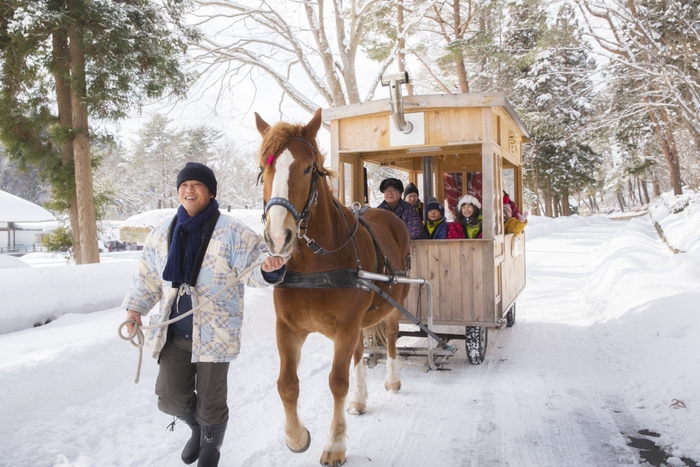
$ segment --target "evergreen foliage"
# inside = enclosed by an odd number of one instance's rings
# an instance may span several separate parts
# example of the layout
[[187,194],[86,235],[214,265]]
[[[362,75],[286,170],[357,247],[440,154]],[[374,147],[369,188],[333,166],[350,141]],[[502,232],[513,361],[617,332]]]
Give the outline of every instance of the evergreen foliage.
[[61,225],[55,229],[55,231],[45,236],[42,244],[47,251],[54,253],[69,253],[68,261],[72,258],[73,244],[73,238],[68,227]]
[[567,5],[562,5],[549,26],[545,5],[535,0],[531,0],[511,10],[510,26],[505,42],[511,54],[508,73],[514,84],[512,91],[513,100],[532,136],[532,143],[525,148],[524,161],[525,180],[532,192],[543,194],[544,202],[540,203],[547,215],[569,215],[569,194],[579,192],[595,182],[595,173],[603,158],[590,145],[596,139],[590,127],[593,110],[593,87],[590,77],[596,67],[585,44],[580,41],[581,34],[573,8]]
[[[117,0],[113,1],[69,0],[7,0],[0,5],[0,137],[11,159],[16,160],[23,171],[30,165],[37,168],[41,177],[51,183],[54,206],[64,208],[74,206],[77,180],[72,152],[67,154],[71,142],[86,130],[74,125],[81,116],[74,113],[86,108],[92,118],[115,120],[122,118],[143,101],[168,94],[184,95],[190,78],[182,71],[181,61],[188,43],[197,39],[196,31],[184,24],[184,16],[190,5],[190,0]],[[61,109],[60,96],[63,82],[71,84],[71,93],[82,102],[73,104],[73,125],[59,124],[60,112],[70,111],[71,103]],[[90,155],[88,164],[94,169],[99,159]],[[93,232],[97,226],[81,225],[79,229]],[[92,186],[80,192],[92,195]],[[92,183],[90,176],[79,183]],[[94,222],[94,214],[86,217]]]

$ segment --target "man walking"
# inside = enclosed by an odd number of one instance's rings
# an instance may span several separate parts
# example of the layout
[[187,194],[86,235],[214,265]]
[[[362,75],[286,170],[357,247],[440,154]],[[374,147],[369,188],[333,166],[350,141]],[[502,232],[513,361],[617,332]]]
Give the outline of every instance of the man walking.
[[[243,300],[245,285],[263,287],[281,281],[286,271],[282,257],[271,257],[263,240],[245,225],[227,216],[221,216],[216,199],[217,181],[213,171],[203,164],[189,161],[177,176],[177,187],[180,204],[176,217],[155,228],[147,238],[139,264],[139,270],[122,304],[127,310],[127,318],[141,324],[141,319],[160,301],[160,312],[150,324],[156,324],[181,316],[221,290],[230,274],[236,276],[257,261],[264,264],[220,296],[185,318],[166,327],[159,327],[150,331],[147,340],[160,367],[155,387],[159,409],[184,421],[193,431],[182,453],[182,461],[189,465],[199,459],[198,467],[217,467],[229,416],[227,402],[227,376],[230,363],[239,353],[241,327],[243,319]],[[133,324],[129,324],[126,331],[133,334]]]

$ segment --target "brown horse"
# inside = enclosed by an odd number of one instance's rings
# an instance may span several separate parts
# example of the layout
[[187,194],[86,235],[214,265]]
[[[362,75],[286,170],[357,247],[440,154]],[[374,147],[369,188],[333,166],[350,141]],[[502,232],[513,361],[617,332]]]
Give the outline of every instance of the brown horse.
[[[310,333],[319,332],[334,342],[334,356],[328,382],[335,401],[330,435],[324,446],[320,461],[324,465],[342,465],[346,459],[346,440],[345,401],[349,388],[351,360],[354,356],[354,386],[348,413],[361,414],[365,412],[367,396],[362,329],[374,325],[387,317],[388,352],[385,388],[397,392],[401,386],[396,358],[396,343],[400,313],[378,294],[348,284],[346,279],[340,280],[329,271],[349,270],[357,280],[357,269],[391,275],[395,271],[407,274],[410,254],[410,236],[406,226],[399,217],[386,210],[368,209],[360,218],[333,198],[327,177],[329,171],[323,168],[323,157],[314,141],[322,121],[320,108],[305,126],[281,122],[271,127],[256,113],[256,125],[263,138],[258,157],[264,187],[265,213],[264,237],[271,253],[288,258],[286,283],[290,277],[301,278],[301,287],[275,287],[276,336],[280,360],[278,388],[286,416],[285,432],[287,445],[293,452],[304,452],[310,446],[310,434],[300,420],[297,411],[299,384],[297,373],[302,346]],[[380,287],[401,304],[408,293],[409,284],[395,284],[389,287],[382,283]],[[323,278],[321,282],[342,283],[341,288],[317,288],[302,284],[305,277]],[[320,246],[326,254],[315,254],[310,244]],[[297,242],[297,238],[304,238],[308,243]]]

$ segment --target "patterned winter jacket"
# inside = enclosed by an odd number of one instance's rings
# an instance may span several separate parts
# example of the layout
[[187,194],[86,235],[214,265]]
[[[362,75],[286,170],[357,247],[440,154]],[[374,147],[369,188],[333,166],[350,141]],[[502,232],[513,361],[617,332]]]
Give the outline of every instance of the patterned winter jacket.
[[393,212],[401,218],[407,226],[410,234],[411,239],[420,239],[425,238],[424,235],[422,220],[419,216],[417,211],[414,206],[402,200],[399,200],[397,208],[392,210],[385,200],[377,208],[385,209]]
[[[239,353],[241,327],[243,319],[243,301],[245,285],[263,287],[271,285],[263,279],[261,268],[257,267],[241,282],[236,283],[216,299],[195,312],[193,316],[192,362],[228,362],[234,360]],[[220,215],[207,248],[195,286],[191,287],[193,308],[225,287],[228,276],[235,277],[253,263],[261,261],[268,255],[267,247],[260,236],[238,221],[226,215]],[[184,284],[178,289],[171,287],[171,282],[161,279],[167,261],[168,249],[168,231],[172,220],[168,219],[148,235],[139,263],[138,270],[123,302],[122,307],[140,312],[144,316],[160,301],[159,313],[151,317],[150,325],[167,321],[171,312],[171,307],[179,291],[185,291],[190,285]],[[147,343],[153,350],[153,357],[157,358],[167,339],[167,327],[159,327],[148,332]]]

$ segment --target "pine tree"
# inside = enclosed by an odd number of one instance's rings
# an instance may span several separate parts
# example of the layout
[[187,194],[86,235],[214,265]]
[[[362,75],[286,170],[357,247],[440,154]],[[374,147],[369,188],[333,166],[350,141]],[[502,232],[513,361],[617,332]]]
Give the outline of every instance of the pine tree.
[[545,212],[548,216],[569,214],[569,197],[594,182],[595,171],[601,159],[589,143],[594,138],[589,129],[592,107],[591,83],[589,76],[596,66],[584,44],[579,41],[580,34],[573,9],[567,5],[560,7],[554,22],[548,28],[546,11],[538,1],[529,1],[511,11],[511,28],[504,41],[511,56],[507,73],[515,83],[510,93],[532,135],[532,143],[525,149],[524,164],[526,182],[534,193],[543,196]]
[[99,261],[92,172],[97,161],[90,153],[90,143],[94,136],[89,127],[89,117],[114,120],[122,118],[145,98],[155,98],[167,93],[180,94],[185,92],[187,79],[181,68],[180,60],[188,42],[197,39],[194,31],[182,23],[189,0],[166,0],[162,2],[143,0],[117,0],[108,2],[87,0],[7,0],[0,5],[0,139],[4,142],[11,157],[37,167],[42,175],[51,182],[54,201],[69,211],[77,264]]

